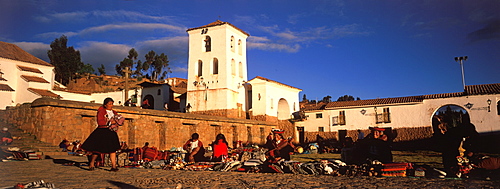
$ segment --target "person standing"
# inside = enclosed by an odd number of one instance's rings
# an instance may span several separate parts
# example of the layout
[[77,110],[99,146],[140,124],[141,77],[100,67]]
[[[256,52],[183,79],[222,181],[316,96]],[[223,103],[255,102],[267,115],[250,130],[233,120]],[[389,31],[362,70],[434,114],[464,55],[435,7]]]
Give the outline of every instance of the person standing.
[[103,106],[99,107],[97,114],[97,121],[98,127],[93,131],[82,145],[82,149],[92,153],[91,159],[89,165],[89,170],[91,171],[95,169],[95,163],[97,158],[99,154],[109,154],[112,166],[111,171],[115,172],[118,171],[116,160],[116,153],[120,148],[120,144],[117,132],[107,128],[111,126],[118,124],[114,117],[119,114],[112,109],[114,102],[112,98],[106,98],[104,101]]

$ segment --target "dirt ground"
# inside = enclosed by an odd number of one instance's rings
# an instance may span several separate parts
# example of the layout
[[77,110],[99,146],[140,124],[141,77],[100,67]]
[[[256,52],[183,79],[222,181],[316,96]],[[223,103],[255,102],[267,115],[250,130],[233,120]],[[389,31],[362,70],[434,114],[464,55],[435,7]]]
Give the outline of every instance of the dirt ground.
[[[37,160],[0,162],[0,188],[11,187],[18,183],[26,183],[41,180],[54,184],[58,188],[183,188],[500,188],[500,180],[469,179],[461,180],[454,179],[394,177],[374,177],[362,176],[356,177],[321,175],[305,175],[266,173],[252,173],[205,171],[166,170],[158,169],[130,168],[122,168],[117,172],[110,172],[108,167],[99,168],[93,171],[88,171],[86,166],[78,167],[78,163],[87,163],[86,157],[72,156],[55,156],[51,159]],[[75,162],[76,165],[68,165],[68,162]]]

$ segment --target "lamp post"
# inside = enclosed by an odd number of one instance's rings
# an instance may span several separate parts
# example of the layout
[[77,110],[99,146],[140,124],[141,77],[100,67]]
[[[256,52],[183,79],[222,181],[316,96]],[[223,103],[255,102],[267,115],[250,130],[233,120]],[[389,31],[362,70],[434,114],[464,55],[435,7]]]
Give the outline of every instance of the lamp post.
[[490,110],[491,100],[489,99],[487,100],[488,108],[488,112],[490,112]]
[[464,92],[465,90],[465,84],[464,73],[463,62],[467,60],[468,58],[467,56],[464,56],[460,57],[455,57],[455,60],[457,63],[458,61],[461,67],[462,75],[462,80]]

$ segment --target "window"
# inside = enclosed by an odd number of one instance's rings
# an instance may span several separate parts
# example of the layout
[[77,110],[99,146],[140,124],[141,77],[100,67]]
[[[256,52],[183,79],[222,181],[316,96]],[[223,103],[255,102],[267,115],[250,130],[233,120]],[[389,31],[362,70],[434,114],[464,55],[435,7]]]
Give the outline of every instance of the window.
[[385,123],[389,123],[391,122],[390,117],[390,115],[389,108],[384,108],[383,111],[383,122]]
[[233,53],[235,50],[235,44],[234,46],[235,42],[234,36],[231,36],[230,43],[230,48]]
[[213,58],[213,74],[218,74],[218,59],[217,58]]
[[497,104],[497,115],[500,115],[500,101],[498,101]]
[[318,127],[318,131],[320,132],[324,132],[324,127]]
[[388,123],[392,122],[390,120],[390,113],[389,108],[383,108],[383,113],[381,114],[376,114],[376,123]]
[[239,77],[243,78],[243,69],[242,62],[239,62],[238,68],[239,70]]
[[239,55],[242,55],[242,43],[241,39],[239,40],[238,41],[238,51]]
[[198,63],[198,76],[202,76],[202,72],[203,64],[201,60],[199,60]]
[[339,120],[338,119],[339,117],[338,116],[334,116],[333,118],[332,116],[332,126],[335,126],[339,124]]
[[206,52],[211,52],[211,40],[210,36],[206,36],[205,41],[204,39],[205,44],[205,48]]
[[316,116],[317,119],[323,118],[322,115],[322,113],[317,113]]
[[157,91],[157,95],[161,95],[161,89],[158,89]]
[[345,111],[339,111],[339,125],[346,125],[345,115]]
[[332,117],[332,126],[341,125],[346,125],[345,116],[345,111],[339,111],[339,116],[336,116]]
[[235,66],[236,68],[235,61],[233,58],[231,61],[231,74],[233,75],[237,74],[236,73],[235,74],[236,70]]

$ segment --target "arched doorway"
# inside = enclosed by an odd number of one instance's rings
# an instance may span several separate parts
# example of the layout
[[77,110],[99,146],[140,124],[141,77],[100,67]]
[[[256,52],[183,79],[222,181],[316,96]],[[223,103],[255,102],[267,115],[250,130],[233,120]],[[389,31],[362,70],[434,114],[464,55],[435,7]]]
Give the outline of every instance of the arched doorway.
[[450,129],[454,128],[458,128],[465,124],[462,123],[468,123],[470,122],[470,118],[469,114],[466,109],[460,106],[451,104],[446,105],[442,106],[433,114],[432,120],[432,124],[434,133],[441,133],[445,132]]
[[287,101],[283,98],[281,98],[278,103],[277,116],[279,121],[280,120],[285,120],[290,118],[290,109]]
[[149,95],[147,95],[143,98],[143,102],[146,100],[148,100],[149,106],[147,109],[154,109],[154,98],[153,96],[148,94]]

